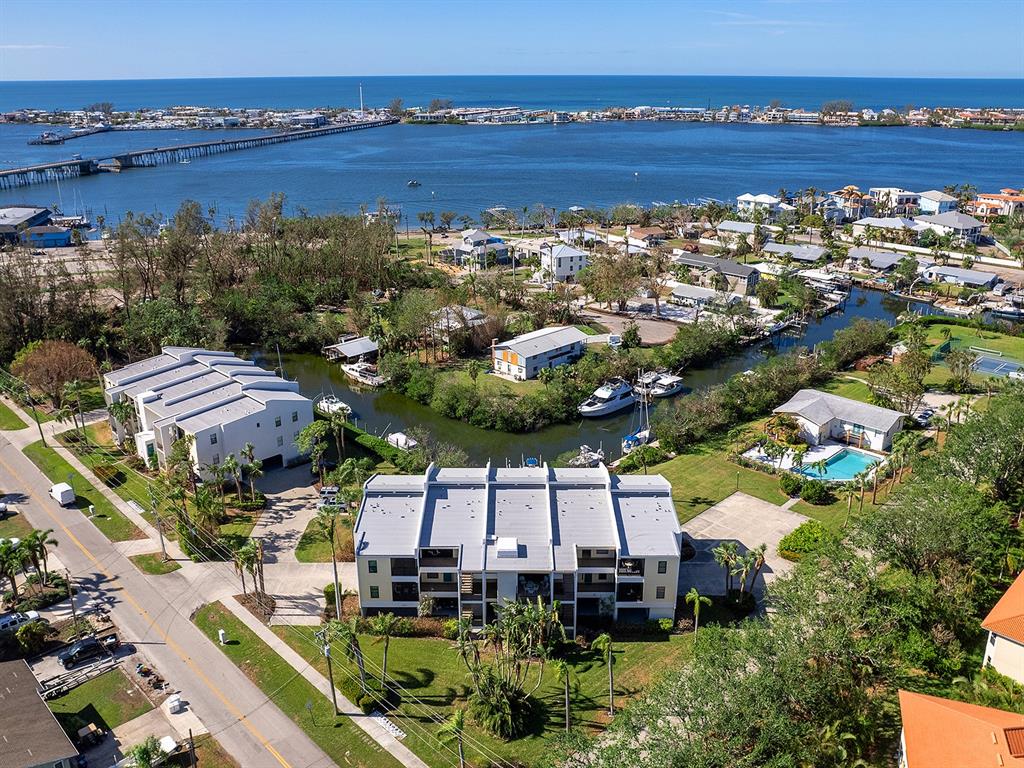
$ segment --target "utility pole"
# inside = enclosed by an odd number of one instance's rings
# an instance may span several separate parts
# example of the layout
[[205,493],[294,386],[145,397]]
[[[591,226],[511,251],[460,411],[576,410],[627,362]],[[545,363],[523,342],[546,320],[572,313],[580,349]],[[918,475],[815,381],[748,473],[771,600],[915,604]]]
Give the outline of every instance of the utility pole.
[[77,611],[74,599],[74,592],[70,570],[66,569],[66,579],[68,594],[71,604],[72,615],[73,615],[74,636],[77,637],[78,632],[77,617]]
[[189,748],[190,762],[191,768],[196,768],[197,764],[196,760],[194,740],[191,728],[189,730]]
[[315,634],[317,638],[323,645],[323,652],[327,661],[329,683],[335,718],[340,714],[338,708],[333,673],[333,666],[329,636],[329,628],[327,627]]
[[158,500],[152,482],[148,482],[148,490],[151,507],[151,512],[155,515],[160,542],[163,560],[166,563],[169,559],[167,553],[164,539],[162,518],[160,514]]

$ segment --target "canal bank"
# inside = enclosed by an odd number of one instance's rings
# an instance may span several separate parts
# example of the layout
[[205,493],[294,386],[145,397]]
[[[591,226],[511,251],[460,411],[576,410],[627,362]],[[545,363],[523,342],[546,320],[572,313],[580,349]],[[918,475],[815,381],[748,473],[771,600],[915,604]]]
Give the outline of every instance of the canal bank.
[[[455,444],[464,449],[474,464],[509,462],[517,466],[525,457],[541,457],[551,461],[561,453],[578,449],[581,444],[604,448],[609,460],[619,457],[621,438],[630,432],[635,417],[629,410],[603,419],[584,419],[568,424],[554,425],[533,433],[513,434],[482,429],[443,416],[406,396],[385,390],[352,389],[338,366],[316,354],[282,354],[281,360],[286,377],[297,380],[304,395],[311,398],[324,393],[333,393],[352,407],[354,421],[359,427],[377,435],[417,428],[425,429],[436,439]],[[798,333],[782,335],[750,347],[739,353],[722,359],[712,366],[683,372],[687,392],[717,385],[775,354],[800,346],[812,346],[832,338],[835,332],[859,317],[892,323],[907,310],[927,313],[935,310],[922,303],[898,299],[881,292],[855,288],[842,309],[812,321]],[[251,349],[251,357],[264,367],[273,368],[279,364],[276,353]],[[665,407],[669,401],[656,401],[653,411]]]

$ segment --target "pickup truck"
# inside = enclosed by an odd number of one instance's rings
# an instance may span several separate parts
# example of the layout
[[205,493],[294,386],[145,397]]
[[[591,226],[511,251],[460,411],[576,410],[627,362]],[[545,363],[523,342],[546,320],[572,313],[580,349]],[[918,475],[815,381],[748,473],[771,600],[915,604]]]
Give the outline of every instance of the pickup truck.
[[57,653],[57,660],[63,668],[69,670],[81,663],[91,658],[108,653],[108,649],[94,637],[86,637],[65,648]]

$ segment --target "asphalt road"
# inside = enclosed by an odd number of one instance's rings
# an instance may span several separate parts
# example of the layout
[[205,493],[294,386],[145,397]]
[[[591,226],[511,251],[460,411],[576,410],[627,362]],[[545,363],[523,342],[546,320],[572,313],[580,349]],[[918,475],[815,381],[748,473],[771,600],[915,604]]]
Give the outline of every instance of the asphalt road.
[[[136,569],[78,510],[62,510],[48,500],[49,482],[21,452],[0,435],[0,486],[5,492],[26,495],[15,506],[35,528],[52,528],[58,541],[60,558],[69,568],[78,588],[91,591],[108,609],[124,641],[139,649],[172,686],[223,746],[245,768],[310,768],[335,765],[326,755],[210,642],[174,604],[195,604],[195,594],[190,601],[168,594]],[[196,582],[191,589],[201,594],[204,585]]]

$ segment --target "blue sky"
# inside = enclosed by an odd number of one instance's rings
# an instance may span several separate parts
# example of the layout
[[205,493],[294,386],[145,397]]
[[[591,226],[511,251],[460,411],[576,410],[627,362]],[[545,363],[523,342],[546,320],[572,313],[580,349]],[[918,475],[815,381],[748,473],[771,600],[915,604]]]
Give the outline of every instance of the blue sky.
[[952,77],[1024,77],[1024,0],[756,0],[728,2],[724,0],[485,0],[290,0],[176,0],[0,0],[0,80],[101,79],[259,76],[449,74],[677,74]]

